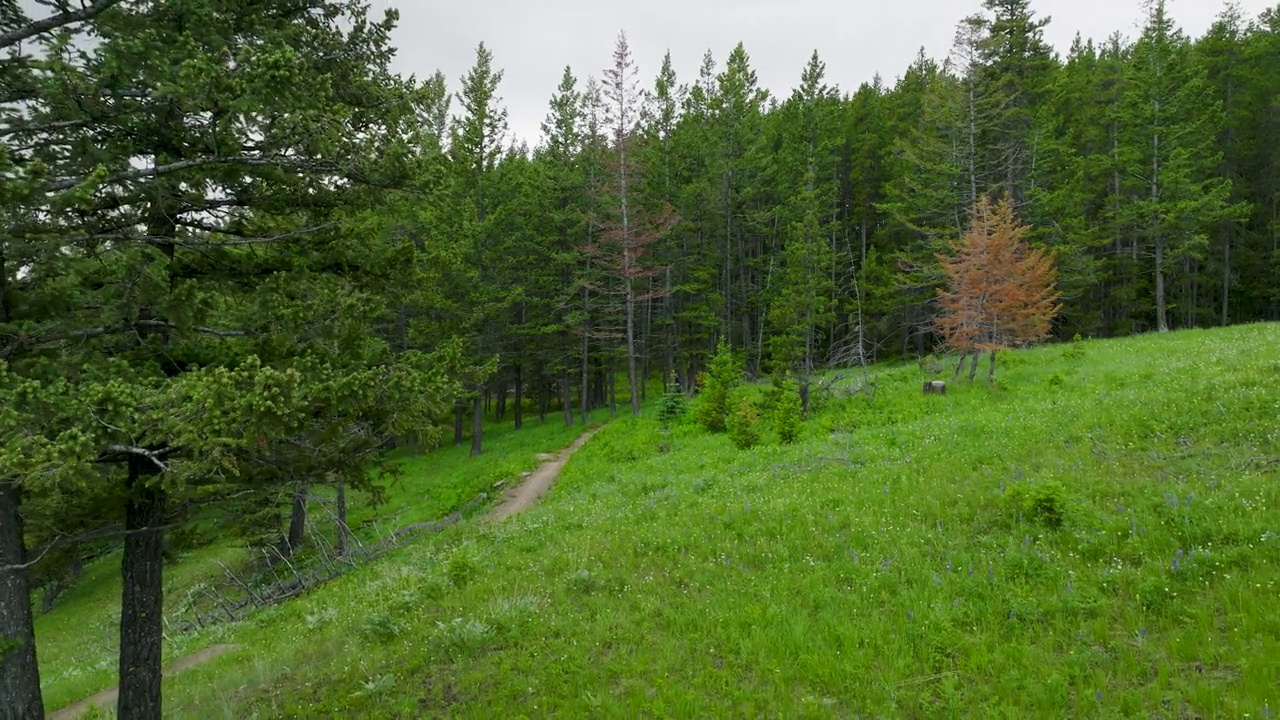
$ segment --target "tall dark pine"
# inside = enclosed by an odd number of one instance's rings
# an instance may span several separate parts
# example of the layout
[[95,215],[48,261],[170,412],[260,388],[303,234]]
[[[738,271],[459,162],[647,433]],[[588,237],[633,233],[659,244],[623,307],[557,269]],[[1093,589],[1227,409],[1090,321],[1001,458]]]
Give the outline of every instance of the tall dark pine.
[[[456,174],[455,189],[460,216],[455,226],[465,246],[461,251],[467,259],[466,271],[468,276],[456,285],[456,308],[471,335],[473,351],[477,362],[484,362],[493,353],[499,332],[499,320],[503,315],[503,294],[492,286],[490,272],[500,256],[495,250],[494,224],[491,219],[495,204],[494,171],[501,157],[503,140],[507,127],[507,115],[496,92],[504,74],[493,67],[493,54],[481,43],[477,48],[475,65],[462,79],[462,87],[457,96],[463,114],[454,120],[450,151]],[[472,413],[471,454],[476,457],[482,453],[485,384],[478,380],[472,386],[471,403]]]
[[1032,169],[1037,163],[1038,146],[1034,123],[1036,114],[1044,100],[1057,66],[1052,50],[1042,35],[1050,20],[1037,18],[1030,7],[1030,0],[984,0],[984,8],[990,12],[986,35],[980,43],[981,66],[978,77],[989,123],[981,129],[980,142],[988,157],[987,164],[993,175],[997,195],[1006,195],[1017,205],[1024,203],[1030,186]]

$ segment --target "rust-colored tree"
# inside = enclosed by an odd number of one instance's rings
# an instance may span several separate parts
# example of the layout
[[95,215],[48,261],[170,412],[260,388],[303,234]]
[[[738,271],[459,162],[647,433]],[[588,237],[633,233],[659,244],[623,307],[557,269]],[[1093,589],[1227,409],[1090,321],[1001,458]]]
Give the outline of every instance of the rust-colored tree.
[[[613,66],[605,70],[602,92],[610,135],[610,146],[606,161],[607,179],[603,182],[601,212],[596,219],[602,231],[594,243],[588,243],[583,249],[601,276],[600,282],[589,279],[583,284],[603,300],[612,299],[620,302],[623,328],[615,333],[624,337],[632,415],[640,415],[640,384],[647,379],[639,377],[636,310],[640,305],[664,294],[665,290],[641,290],[642,283],[660,271],[645,261],[649,247],[669,231],[678,221],[678,217],[668,205],[661,203],[655,208],[645,207],[637,192],[640,176],[633,145],[638,139],[637,126],[643,97],[639,90],[635,68],[625,34],[619,34],[615,50]],[[609,329],[596,325],[596,335],[607,333]]]
[[1028,345],[1045,339],[1060,308],[1053,257],[1043,249],[1031,247],[1024,239],[1031,227],[1019,224],[1009,200],[993,204],[983,196],[974,206],[970,230],[952,246],[953,255],[937,255],[942,270],[948,280],[948,289],[938,291],[942,311],[936,321],[936,328],[948,345],[962,355],[955,375],[963,370],[966,359],[972,358],[969,379],[975,377],[980,354],[989,352],[989,381],[994,379],[997,350]]

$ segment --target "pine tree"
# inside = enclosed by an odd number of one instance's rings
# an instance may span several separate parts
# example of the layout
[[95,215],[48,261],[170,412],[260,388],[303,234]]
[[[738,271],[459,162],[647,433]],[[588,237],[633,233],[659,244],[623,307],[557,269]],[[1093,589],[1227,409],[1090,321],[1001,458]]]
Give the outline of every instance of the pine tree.
[[[351,231],[357,215],[371,204],[370,184],[381,193],[409,182],[417,93],[386,70],[388,35],[395,16],[373,23],[359,4],[318,1],[263,14],[212,2],[125,4],[92,18],[93,44],[78,48],[69,35],[41,35],[42,57],[25,80],[21,113],[5,107],[3,135],[24,152],[3,161],[30,181],[31,193],[4,192],[4,256],[0,353],[10,373],[61,409],[46,413],[46,403],[22,403],[18,423],[35,434],[0,464],[6,499],[21,499],[20,518],[38,517],[59,533],[123,527],[119,715],[159,718],[164,534],[201,504],[224,507],[226,497],[270,485],[294,487],[298,475],[337,476],[362,487],[372,487],[368,451],[391,437],[426,428],[453,387],[454,364],[445,357],[398,351],[374,332],[398,301],[393,290],[411,285],[403,245]],[[42,462],[79,481],[68,488],[27,481]],[[293,444],[332,434],[343,437],[304,459]],[[250,479],[239,474],[242,467],[265,468]],[[0,592],[21,590],[6,577]],[[5,595],[0,604],[30,601]]]
[[1030,228],[1018,224],[1010,201],[1006,199],[993,206],[985,197],[980,198],[972,214],[972,225],[964,237],[953,245],[951,255],[939,255],[938,260],[948,280],[948,289],[938,291],[942,311],[937,320],[937,328],[949,346],[962,353],[961,368],[966,354],[974,354],[970,378],[976,373],[978,353],[990,353],[989,378],[994,378],[997,350],[1043,341],[1059,308],[1055,285],[1056,273],[1051,256],[1042,249],[1029,246],[1024,239]]
[[1212,144],[1222,124],[1221,110],[1210,94],[1203,71],[1192,62],[1190,44],[1167,13],[1164,0],[1151,0],[1147,7],[1147,24],[1134,48],[1123,122],[1122,157],[1129,175],[1140,182],[1131,188],[1133,195],[1123,210],[1125,219],[1140,232],[1150,260],[1154,279],[1153,297],[1155,327],[1161,331],[1169,330],[1169,276],[1180,260],[1202,258],[1207,242],[1207,231],[1240,208],[1230,206],[1231,180],[1211,174],[1221,157]]
[[[502,259],[502,253],[491,217],[497,205],[497,187],[494,173],[502,154],[503,142],[507,129],[507,113],[496,92],[504,74],[493,67],[493,54],[482,43],[477,47],[475,64],[462,79],[461,89],[457,96],[463,114],[454,118],[449,152],[455,173],[454,190],[457,201],[456,231],[464,246],[461,250],[466,277],[458,279],[456,305],[471,336],[474,356],[477,362],[483,362],[494,356],[508,308],[509,294],[496,282],[492,272]],[[471,454],[476,457],[482,453],[485,378],[478,376],[471,387]]]
[[557,285],[545,300],[551,319],[547,321],[554,330],[550,340],[554,348],[546,361],[559,379],[561,400],[566,425],[573,425],[572,386],[573,358],[577,356],[572,329],[575,324],[582,322],[575,310],[575,298],[580,291],[576,269],[583,263],[579,249],[586,229],[582,208],[587,182],[579,158],[583,148],[583,95],[570,68],[566,66],[558,87],[550,102],[548,115],[542,126],[544,141],[537,156],[543,170],[544,191],[548,207],[542,219],[548,223],[550,248],[541,262],[552,261]]
[[980,145],[989,156],[984,164],[992,176],[994,193],[1008,197],[1018,206],[1022,205],[1031,186],[1033,170],[1037,165],[1041,141],[1036,131],[1035,120],[1058,67],[1051,48],[1042,36],[1050,19],[1038,19],[1030,8],[1030,0],[984,0],[983,7],[992,14],[985,26],[985,34],[978,43],[980,66],[975,79],[981,85],[980,98],[987,120],[979,130]]
[[615,49],[613,66],[605,70],[602,94],[606,104],[606,116],[610,134],[609,179],[608,189],[610,208],[603,221],[600,241],[586,248],[610,277],[612,287],[598,286],[597,290],[621,298],[624,323],[624,338],[632,415],[640,415],[640,384],[645,381],[639,374],[637,343],[637,310],[640,304],[657,295],[660,291],[644,292],[640,284],[658,272],[645,261],[650,246],[671,229],[676,220],[669,208],[663,208],[656,214],[648,213],[638,201],[638,185],[641,175],[637,168],[635,144],[638,134],[640,95],[636,72],[625,34],[620,34]]
[[832,90],[824,83],[825,67],[815,51],[802,74],[800,85],[787,102],[775,112],[777,137],[768,168],[775,184],[774,195],[781,202],[769,212],[783,228],[779,269],[769,273],[767,325],[771,336],[769,343],[771,358],[776,373],[795,375],[806,412],[810,378],[817,366],[823,337],[830,334],[836,295],[834,258],[831,240],[834,236],[834,205],[837,194],[835,139],[838,105]]

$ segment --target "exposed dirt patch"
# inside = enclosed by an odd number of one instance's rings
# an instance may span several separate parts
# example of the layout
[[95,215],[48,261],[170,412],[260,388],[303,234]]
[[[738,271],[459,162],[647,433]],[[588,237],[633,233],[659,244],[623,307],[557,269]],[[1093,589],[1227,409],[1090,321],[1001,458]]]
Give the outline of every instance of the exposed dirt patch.
[[[48,720],[74,720],[87,712],[94,706],[106,711],[113,710],[118,696],[118,687],[112,687],[48,715]],[[164,676],[171,676],[205,663],[236,648],[236,645],[214,645],[176,660],[163,670]]]
[[558,476],[570,457],[588,441],[600,428],[596,428],[586,432],[578,438],[568,447],[554,455],[539,455],[538,459],[544,461],[533,473],[529,474],[521,484],[507,489],[503,494],[501,501],[488,516],[489,520],[500,521],[533,505],[547,492]]

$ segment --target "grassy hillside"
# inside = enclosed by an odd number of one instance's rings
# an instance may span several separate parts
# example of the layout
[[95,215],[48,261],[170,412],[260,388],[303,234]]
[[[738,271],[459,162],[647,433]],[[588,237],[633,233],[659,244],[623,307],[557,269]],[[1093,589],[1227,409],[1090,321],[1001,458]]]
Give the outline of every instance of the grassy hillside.
[[242,648],[167,684],[166,705],[178,717],[389,716],[533,717],[537,716],[1026,717],[1260,717],[1280,711],[1280,525],[1280,325],[1259,325],[1050,347],[1004,355],[998,386],[958,384],[944,397],[920,395],[921,372],[913,365],[880,370],[876,397],[833,402],[806,424],[800,443],[736,451],[728,439],[684,425],[665,437],[652,420],[615,421],[581,450],[544,503],[500,525],[471,521],[415,544],[312,594],[216,632]]
[[[351,493],[349,522],[360,541],[376,541],[398,528],[446,516],[500,480],[510,480],[537,466],[537,454],[559,450],[581,432],[581,427],[566,428],[556,415],[544,425],[532,424],[517,433],[507,424],[486,429],[486,454],[481,462],[470,459],[468,446],[450,447],[421,456],[401,458],[403,476],[390,485],[384,503],[373,507],[362,493]],[[120,588],[118,551],[87,566],[85,576],[61,598],[53,611],[36,618],[37,642],[46,707],[54,710],[116,684]],[[180,621],[190,619],[192,605],[205,601],[204,587],[225,582],[223,566],[240,569],[247,556],[233,539],[224,543],[184,554],[177,563],[168,564],[165,572],[166,640],[164,649],[166,662],[236,636],[238,627],[216,626],[197,632],[179,631]],[[316,519],[324,528],[323,516]]]

